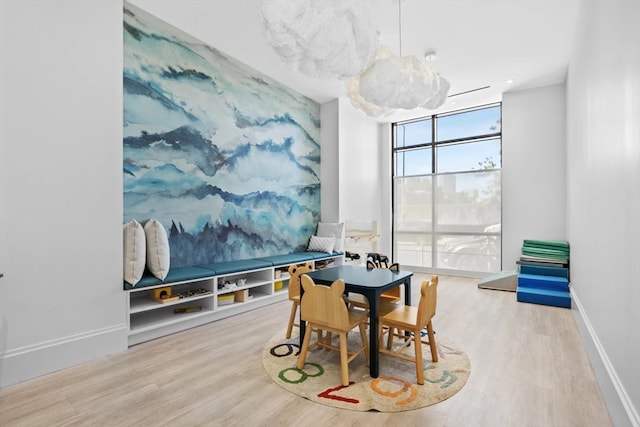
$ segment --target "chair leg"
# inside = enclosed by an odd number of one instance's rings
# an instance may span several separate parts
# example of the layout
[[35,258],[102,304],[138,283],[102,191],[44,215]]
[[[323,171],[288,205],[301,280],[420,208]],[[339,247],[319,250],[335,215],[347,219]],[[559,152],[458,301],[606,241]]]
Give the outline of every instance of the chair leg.
[[422,342],[420,336],[420,329],[416,329],[414,332],[414,338],[413,338],[415,350],[417,382],[420,386],[424,384],[424,370],[423,365],[422,346]]
[[324,331],[320,329],[317,330],[318,333],[317,338],[318,336],[317,344],[325,349],[325,351],[330,351],[331,349],[326,347],[326,346],[330,346],[332,341],[332,333],[329,331]]
[[370,366],[370,362],[369,347],[367,338],[366,333],[366,327],[362,322],[359,326],[360,333],[362,342],[364,348],[364,352],[365,356],[366,366]]
[[314,328],[312,332],[312,335],[315,331],[316,335],[316,339],[317,338],[315,342],[312,342],[310,338],[309,348],[319,347],[323,341],[324,333],[324,331],[320,329]]
[[298,361],[297,366],[298,369],[303,369],[308,351],[309,347],[309,344],[313,328],[312,324],[307,324],[307,326],[304,337],[301,350]]
[[431,320],[427,325],[427,329],[430,348],[433,362],[438,362],[438,355],[436,343],[432,325]]
[[393,339],[396,329],[395,327],[389,326],[389,334],[387,340],[387,349],[391,349],[393,345]]
[[288,339],[290,338],[292,333],[292,329],[295,323],[295,319],[297,311],[299,304],[297,301],[293,301],[287,330],[286,334],[286,338]]
[[340,340],[340,354],[341,374],[342,386],[349,386],[348,364],[347,341],[347,337],[345,332],[341,332],[339,336]]

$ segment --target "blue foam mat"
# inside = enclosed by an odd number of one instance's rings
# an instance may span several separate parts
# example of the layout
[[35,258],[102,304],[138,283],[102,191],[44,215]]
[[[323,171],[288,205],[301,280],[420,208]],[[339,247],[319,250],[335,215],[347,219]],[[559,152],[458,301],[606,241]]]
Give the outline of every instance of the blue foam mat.
[[544,289],[531,288],[522,286],[518,286],[517,293],[517,301],[558,307],[571,308],[571,297],[568,291],[567,292]]
[[569,269],[564,267],[552,267],[540,266],[524,265],[520,265],[520,273],[523,274],[535,275],[550,276],[569,278]]
[[553,276],[548,276],[524,274],[518,274],[518,286],[524,286],[530,288],[535,288],[562,291],[568,291],[569,286],[569,282],[566,278]]

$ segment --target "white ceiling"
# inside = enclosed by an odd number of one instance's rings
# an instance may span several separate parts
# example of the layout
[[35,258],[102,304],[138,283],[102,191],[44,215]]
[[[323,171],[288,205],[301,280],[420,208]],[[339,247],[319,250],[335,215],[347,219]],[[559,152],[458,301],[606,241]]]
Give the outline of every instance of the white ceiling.
[[[418,110],[402,110],[380,121],[395,121],[499,101],[503,92],[518,90],[564,82],[581,0],[402,0],[402,54],[422,56],[429,50],[437,50],[437,58],[432,66],[451,83],[450,96],[445,104],[436,111]],[[321,103],[345,96],[344,82],[315,79],[293,71],[284,64],[264,39],[263,33],[260,0],[128,0],[133,4],[143,9],[295,90]],[[375,26],[380,34],[380,42],[388,46],[397,54],[399,50],[399,37],[398,0],[361,0],[370,2]],[[491,88],[457,96],[452,95],[487,86]],[[505,83],[510,79],[515,81],[511,84]]]

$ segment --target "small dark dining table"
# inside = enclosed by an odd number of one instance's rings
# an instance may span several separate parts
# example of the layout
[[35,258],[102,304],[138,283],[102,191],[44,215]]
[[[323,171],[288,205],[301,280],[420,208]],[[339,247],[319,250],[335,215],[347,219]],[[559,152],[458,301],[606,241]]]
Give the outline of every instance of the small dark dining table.
[[[341,265],[313,271],[306,274],[313,279],[316,284],[331,285],[335,280],[343,279],[345,283],[345,291],[362,294],[368,299],[370,312],[369,344],[370,360],[370,374],[371,378],[377,378],[379,374],[378,332],[378,304],[381,294],[386,290],[404,284],[404,300],[406,305],[411,305],[411,278],[414,273],[407,271],[399,271],[395,272],[387,269],[368,269],[363,266]],[[306,327],[305,323],[300,318],[300,346],[304,336]],[[305,290],[301,289],[301,299]]]

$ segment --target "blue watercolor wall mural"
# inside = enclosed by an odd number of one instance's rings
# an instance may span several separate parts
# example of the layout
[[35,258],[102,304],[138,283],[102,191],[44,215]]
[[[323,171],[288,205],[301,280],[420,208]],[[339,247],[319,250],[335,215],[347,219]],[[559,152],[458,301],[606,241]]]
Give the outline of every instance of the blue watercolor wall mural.
[[315,230],[320,214],[320,108],[318,104],[125,1],[124,6],[124,163],[124,223],[136,218],[141,223],[155,217],[166,227],[169,237],[172,266],[186,266],[280,254],[305,250],[309,238]]

